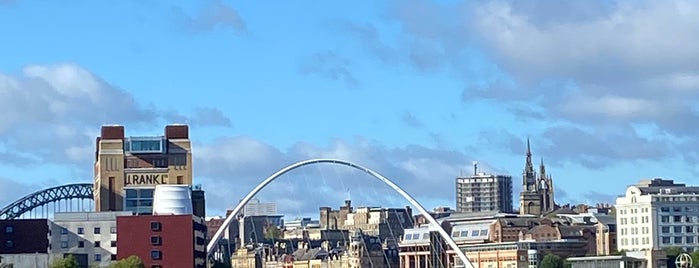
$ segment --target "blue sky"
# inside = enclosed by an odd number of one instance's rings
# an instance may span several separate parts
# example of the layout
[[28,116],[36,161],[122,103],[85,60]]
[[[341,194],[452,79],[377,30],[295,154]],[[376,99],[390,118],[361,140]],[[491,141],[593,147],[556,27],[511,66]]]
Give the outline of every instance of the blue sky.
[[[3,205],[33,191],[61,183],[91,181],[94,141],[102,124],[124,124],[128,135],[160,135],[166,123],[189,123],[194,144],[195,180],[207,190],[208,206],[214,215],[233,205],[258,181],[286,165],[308,158],[337,157],[361,163],[395,180],[429,208],[440,205],[454,206],[454,176],[470,171],[472,161],[479,161],[485,171],[512,174],[517,195],[523,169],[526,137],[530,137],[537,163],[542,156],[557,188],[557,203],[610,202],[629,185],[642,178],[663,177],[698,185],[696,164],[699,142],[695,126],[699,96],[699,55],[694,44],[699,43],[699,5],[690,1],[591,1],[567,3],[556,1],[358,1],[344,3],[309,1],[56,1],[52,2],[0,0],[0,105],[0,163],[0,200]],[[281,212],[292,214],[314,213],[319,205],[338,206],[348,191],[360,204],[393,206],[403,204],[378,183],[338,167],[318,167],[288,175],[291,179],[279,181],[259,196],[265,201],[278,201]]]

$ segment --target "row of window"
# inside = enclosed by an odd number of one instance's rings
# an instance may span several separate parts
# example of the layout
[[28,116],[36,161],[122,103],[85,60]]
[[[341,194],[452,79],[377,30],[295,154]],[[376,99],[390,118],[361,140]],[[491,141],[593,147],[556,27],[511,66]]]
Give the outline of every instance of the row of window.
[[[79,234],[85,234],[85,228],[83,227],[79,227],[76,229],[76,233]],[[68,228],[62,227],[60,232],[61,232],[62,235],[67,235],[69,232]],[[101,228],[99,227],[94,227],[93,230],[93,234],[101,234]],[[110,233],[112,234],[116,234],[117,229],[115,228],[117,227],[110,227]]]
[[[69,242],[67,241],[61,241],[60,246],[61,248],[65,248],[63,249],[69,248]],[[84,241],[78,241],[77,243],[77,247],[80,248],[84,248],[85,246]],[[110,244],[111,247],[117,247],[117,241],[112,240]],[[101,247],[101,242],[99,241],[95,241],[94,243],[94,247]]]
[[672,226],[672,228],[669,226],[662,226],[661,229],[661,233],[665,234],[670,233],[671,229],[673,233],[682,233],[684,229],[685,234],[686,233],[693,233],[697,230],[699,229],[699,228],[695,228],[694,226],[689,225],[687,226]]

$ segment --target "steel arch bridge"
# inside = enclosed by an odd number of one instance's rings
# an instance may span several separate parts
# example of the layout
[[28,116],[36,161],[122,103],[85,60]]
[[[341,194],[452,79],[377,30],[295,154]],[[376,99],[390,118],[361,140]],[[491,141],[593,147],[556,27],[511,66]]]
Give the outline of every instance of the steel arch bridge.
[[17,218],[23,214],[45,205],[63,200],[82,199],[93,199],[93,184],[89,183],[80,183],[76,184],[70,184],[58,186],[38,191],[21,198],[0,210],[0,220],[13,219]]
[[207,252],[206,254],[208,260],[216,250],[216,246],[218,242],[222,237],[224,231],[228,229],[233,219],[236,218],[241,209],[259,192],[266,186],[284,174],[297,168],[308,165],[324,163],[342,165],[362,171],[386,184],[403,197],[412,205],[427,219],[429,223],[453,251],[457,258],[461,260],[461,265],[456,267],[473,268],[475,267],[458,246],[452,238],[441,226],[427,211],[424,207],[409,194],[389,179],[375,171],[360,165],[345,160],[337,159],[311,159],[292,164],[276,172],[261,182],[242,199],[225,220],[216,232],[206,247]]

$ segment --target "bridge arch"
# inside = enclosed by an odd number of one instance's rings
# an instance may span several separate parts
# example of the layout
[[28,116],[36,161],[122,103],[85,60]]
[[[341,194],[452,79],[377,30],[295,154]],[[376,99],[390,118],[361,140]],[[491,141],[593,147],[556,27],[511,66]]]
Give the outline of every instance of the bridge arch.
[[451,237],[427,211],[424,207],[409,194],[393,182],[377,172],[362,166],[348,161],[337,159],[311,159],[292,164],[280,170],[268,177],[260,183],[242,199],[225,220],[216,232],[207,246],[207,258],[212,254],[224,231],[227,230],[232,221],[244,206],[260,191],[274,180],[288,172],[300,167],[313,164],[327,163],[347,166],[364,172],[381,181],[390,187],[402,196],[424,216],[428,220],[429,224],[435,228],[439,234],[451,248],[466,268],[472,268],[474,267],[470,261],[459,248]]
[[58,186],[38,191],[21,198],[0,210],[0,220],[9,219],[14,219],[27,212],[44,205],[61,200],[74,199],[93,199],[93,184],[89,183],[82,183],[78,184],[70,184]]

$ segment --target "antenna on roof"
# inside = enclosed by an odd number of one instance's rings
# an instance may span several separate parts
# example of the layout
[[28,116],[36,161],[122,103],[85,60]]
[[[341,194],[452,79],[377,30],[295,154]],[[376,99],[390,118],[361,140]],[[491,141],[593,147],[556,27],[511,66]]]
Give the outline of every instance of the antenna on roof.
[[478,161],[473,161],[474,175],[474,176],[478,175]]

